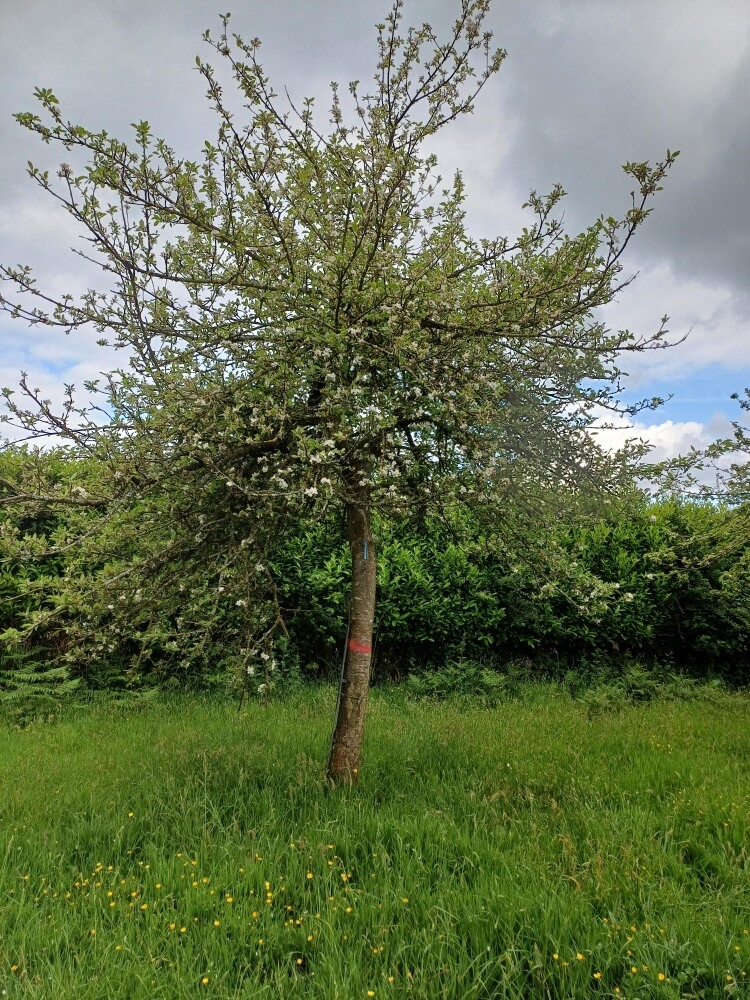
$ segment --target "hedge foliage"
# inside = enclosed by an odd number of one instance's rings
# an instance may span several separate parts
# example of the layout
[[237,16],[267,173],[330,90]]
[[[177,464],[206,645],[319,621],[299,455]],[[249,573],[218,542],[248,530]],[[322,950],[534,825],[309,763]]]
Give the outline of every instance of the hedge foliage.
[[[434,520],[377,521],[378,598],[375,678],[417,676],[467,663],[486,669],[565,677],[645,662],[747,684],[750,625],[750,555],[747,506],[722,507],[712,503],[653,502],[635,493],[627,507],[560,522],[551,530],[480,524],[466,511]],[[274,680],[335,674],[346,635],[349,555],[342,525],[332,519],[287,525],[267,559],[290,634],[248,669],[247,651],[264,622],[262,610],[250,608],[242,596],[241,575],[188,577],[175,568],[175,595],[127,590],[127,584],[97,596],[103,566],[87,565],[85,551],[66,543],[71,522],[79,534],[86,509],[57,507],[53,513],[30,504],[8,504],[0,516],[0,687],[23,695],[25,677],[29,687],[62,682],[63,674],[49,673],[64,665],[66,677],[92,687],[226,684],[229,676],[245,685],[251,673],[257,689],[268,681],[269,664],[279,666]],[[92,486],[90,470],[56,455],[37,457],[47,475],[70,478],[73,489]],[[116,572],[137,549],[138,515],[133,512],[133,538],[116,539]],[[11,483],[23,456],[1,455],[0,481]],[[189,636],[197,623],[203,628],[199,646]],[[95,642],[83,642],[94,625]]]
[[[559,674],[581,664],[634,659],[678,667],[700,674],[721,674],[734,681],[747,682],[750,627],[750,549],[733,535],[738,512],[704,504],[644,503],[626,513],[575,527],[561,525],[556,538],[541,539],[554,555],[541,570],[538,561],[525,561],[523,545],[499,546],[464,519],[459,532],[442,524],[380,524],[376,671],[385,675],[444,664],[466,657],[500,663],[526,661],[531,670]],[[342,533],[330,525],[304,525],[278,549],[275,562],[296,648],[305,662],[330,663],[344,639],[348,553]],[[528,549],[541,541],[529,538]]]

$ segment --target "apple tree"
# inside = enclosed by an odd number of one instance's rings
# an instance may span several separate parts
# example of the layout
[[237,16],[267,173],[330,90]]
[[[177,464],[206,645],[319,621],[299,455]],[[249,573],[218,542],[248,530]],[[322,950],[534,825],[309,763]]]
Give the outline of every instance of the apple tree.
[[7,389],[8,419],[32,438],[54,434],[97,470],[89,484],[50,500],[72,502],[60,546],[79,546],[88,569],[64,582],[47,613],[67,615],[68,629],[108,650],[101,636],[106,615],[118,630],[175,629],[164,641],[199,648],[206,609],[230,596],[248,620],[247,638],[231,633],[246,658],[269,656],[285,622],[266,554],[288,523],[334,509],[342,513],[351,550],[350,618],[345,662],[328,770],[332,780],[355,781],[360,765],[376,607],[377,546],[372,512],[442,511],[463,504],[488,516],[613,486],[622,464],[597,446],[589,430],[604,409],[618,406],[622,355],[666,345],[664,327],[646,337],[606,329],[598,312],[624,285],[621,258],[675,157],[669,150],[663,162],[624,165],[634,184],[632,202],[621,218],[599,218],[581,233],[567,234],[558,211],[564,190],[529,197],[529,225],[516,238],[475,239],[466,228],[464,179],[441,180],[429,141],[465,114],[505,58],[484,26],[491,0],[460,0],[453,30],[442,40],[428,24],[405,29],[403,0],[397,0],[377,33],[377,68],[369,88],[353,81],[345,94],[332,84],[328,118],[322,123],[311,100],[279,99],[260,63],[260,42],[231,34],[227,14],[217,37],[203,36],[241,95],[241,111],[226,97],[221,72],[197,58],[218,127],[197,161],[182,158],[141,120],[129,142],[67,121],[52,90],[38,89],[39,112],[17,114],[19,124],[70,155],[54,176],[31,164],[30,177],[78,222],[101,280],[84,294],[57,296],[40,288],[28,266],[3,266],[3,308],[18,319],[68,332],[91,326],[123,352],[123,366],[88,386],[88,402],[79,402],[70,387],[59,412],[25,378],[14,395]]

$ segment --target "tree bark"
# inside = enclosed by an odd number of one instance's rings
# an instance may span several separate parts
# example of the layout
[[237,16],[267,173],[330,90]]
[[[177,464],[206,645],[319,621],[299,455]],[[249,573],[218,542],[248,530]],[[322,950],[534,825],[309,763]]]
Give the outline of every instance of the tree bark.
[[348,504],[346,510],[347,533],[351,551],[352,565],[350,620],[348,639],[340,685],[338,706],[327,769],[329,779],[337,783],[355,783],[359,774],[371,666],[373,634],[376,602],[376,552],[370,525],[369,510],[366,505]]

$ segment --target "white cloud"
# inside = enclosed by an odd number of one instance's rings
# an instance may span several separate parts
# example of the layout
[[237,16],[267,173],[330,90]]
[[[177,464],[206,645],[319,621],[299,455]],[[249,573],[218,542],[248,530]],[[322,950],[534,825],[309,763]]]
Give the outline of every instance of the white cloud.
[[597,429],[594,433],[600,444],[607,450],[615,450],[622,447],[626,441],[635,439],[649,443],[653,447],[648,456],[650,462],[659,462],[689,453],[692,448],[702,450],[718,438],[728,436],[731,432],[731,425],[728,419],[721,414],[717,415],[706,423],[695,421],[680,421],[666,420],[659,423],[648,424],[640,421],[627,421],[623,419],[613,422],[619,426]]
[[600,312],[605,324],[612,329],[629,329],[637,335],[648,335],[656,331],[664,314],[669,315],[670,340],[677,341],[686,336],[685,341],[667,349],[624,357],[623,366],[631,375],[630,383],[635,389],[646,380],[685,376],[704,365],[719,364],[729,368],[747,369],[750,352],[750,319],[744,315],[731,288],[678,275],[667,262],[651,262],[641,268],[634,283],[623,290],[617,301]]
[[[92,330],[78,330],[67,336],[63,331],[40,328],[26,329],[20,323],[13,326],[0,327],[0,342],[2,346],[0,365],[0,386],[15,391],[14,401],[23,409],[34,409],[32,401],[24,397],[19,386],[21,372],[27,372],[29,388],[37,391],[40,398],[51,401],[53,412],[59,412],[64,399],[64,385],[74,385],[76,405],[83,406],[93,398],[84,387],[84,383],[101,379],[102,373],[125,367],[127,360],[126,354],[111,347],[103,348],[95,343],[100,334]],[[0,423],[0,438],[18,440],[26,436],[25,432]],[[5,407],[0,405],[0,413],[5,413]]]

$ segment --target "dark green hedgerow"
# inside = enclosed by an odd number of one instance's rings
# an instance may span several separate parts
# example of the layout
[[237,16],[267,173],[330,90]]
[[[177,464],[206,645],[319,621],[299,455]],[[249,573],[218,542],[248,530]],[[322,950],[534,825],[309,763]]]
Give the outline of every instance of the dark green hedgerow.
[[[452,668],[479,678],[487,669],[518,675],[567,677],[572,671],[583,683],[626,673],[635,662],[721,677],[734,684],[747,683],[750,628],[750,553],[745,538],[746,512],[741,506],[726,510],[710,504],[642,501],[621,512],[583,522],[561,521],[552,536],[527,529],[524,538],[509,533],[506,526],[480,526],[466,513],[439,520],[380,521],[376,526],[378,545],[378,600],[375,680]],[[80,679],[86,687],[192,686],[206,689],[253,676],[252,694],[269,681],[264,664],[276,661],[275,685],[294,683],[297,677],[335,674],[346,632],[349,555],[342,527],[332,519],[292,525],[280,536],[268,560],[290,636],[249,662],[246,656],[265,620],[244,601],[240,576],[217,579],[195,567],[174,573],[175,593],[131,591],[124,575],[118,592],[95,595],[98,567],[87,564],[86,551],[67,545],[70,524],[79,533],[87,508],[59,506],[53,513],[31,504],[5,504],[0,525],[0,627],[5,630],[0,655],[0,691],[18,691],[25,676],[63,665],[70,680]],[[96,491],[96,470],[54,454],[32,456],[9,453],[2,456],[2,481],[10,485],[24,472],[26,492],[33,490],[33,475],[64,479],[68,497]],[[124,537],[111,539],[116,558],[109,575],[116,577],[136,544]],[[88,633],[99,636],[93,646],[82,641]],[[39,686],[60,680],[51,674]]]
[[[465,521],[459,534],[442,524],[380,525],[377,670],[382,674],[404,673],[424,665],[439,666],[463,657],[503,663],[524,660],[548,673],[565,674],[573,665],[599,673],[604,665],[633,660],[680,665],[700,674],[717,673],[734,682],[746,682],[750,627],[750,565],[745,548],[723,545],[735,514],[706,505],[645,504],[627,516],[575,528],[559,528],[559,556],[542,571],[527,564],[520,549],[502,549]],[[278,548],[275,563],[295,645],[304,662],[331,663],[345,635],[345,596],[348,554],[342,534],[331,525],[315,524],[300,530]]]

